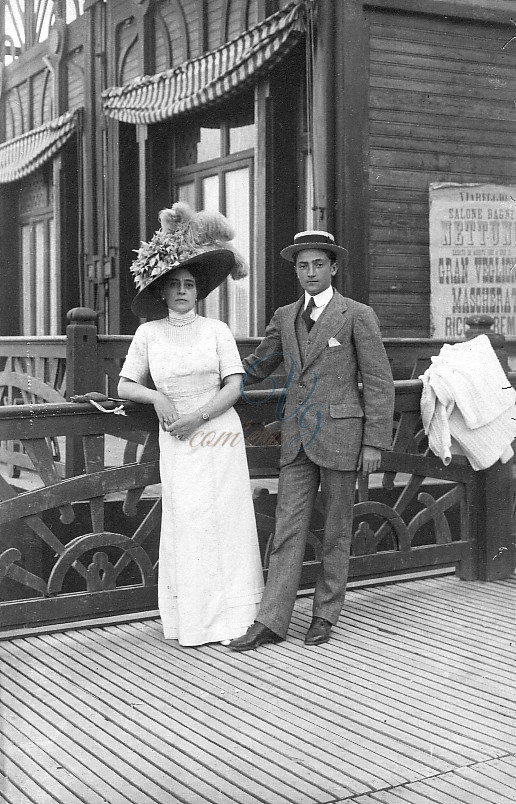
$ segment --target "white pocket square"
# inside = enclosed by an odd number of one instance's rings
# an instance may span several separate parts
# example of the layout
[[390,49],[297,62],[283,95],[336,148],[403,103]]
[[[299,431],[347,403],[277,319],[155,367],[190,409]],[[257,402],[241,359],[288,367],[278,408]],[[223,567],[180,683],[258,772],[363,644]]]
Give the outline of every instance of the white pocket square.
[[333,337],[331,337],[328,342],[328,346],[330,347],[341,346],[341,345],[337,339]]

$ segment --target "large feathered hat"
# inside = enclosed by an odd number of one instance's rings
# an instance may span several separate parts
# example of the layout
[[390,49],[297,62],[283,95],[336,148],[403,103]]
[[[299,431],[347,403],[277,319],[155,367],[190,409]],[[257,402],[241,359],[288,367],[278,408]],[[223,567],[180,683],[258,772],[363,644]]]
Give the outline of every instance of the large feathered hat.
[[149,319],[164,318],[167,314],[167,307],[160,294],[160,280],[170,272],[179,268],[187,268],[195,278],[198,300],[203,299],[230,275],[235,279],[244,278],[248,272],[248,267],[244,259],[231,244],[235,234],[229,222],[221,213],[204,211],[194,212],[186,203],[178,202],[169,209],[162,210],[159,215],[161,227],[147,244],[143,241],[130,268],[138,291],[131,305],[131,309],[135,315]]

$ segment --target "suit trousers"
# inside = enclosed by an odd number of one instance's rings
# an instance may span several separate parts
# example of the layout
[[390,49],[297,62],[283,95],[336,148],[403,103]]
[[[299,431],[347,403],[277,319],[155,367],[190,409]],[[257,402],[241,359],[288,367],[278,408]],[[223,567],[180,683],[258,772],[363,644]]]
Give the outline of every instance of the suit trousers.
[[322,560],[316,583],[313,604],[313,616],[321,617],[335,624],[343,607],[349,566],[356,478],[356,471],[342,471],[321,467],[311,461],[302,449],[293,461],[280,469],[275,530],[266,586],[256,620],[284,638],[287,633],[299,586],[309,526],[317,492],[320,484],[324,507],[324,532],[322,548]]

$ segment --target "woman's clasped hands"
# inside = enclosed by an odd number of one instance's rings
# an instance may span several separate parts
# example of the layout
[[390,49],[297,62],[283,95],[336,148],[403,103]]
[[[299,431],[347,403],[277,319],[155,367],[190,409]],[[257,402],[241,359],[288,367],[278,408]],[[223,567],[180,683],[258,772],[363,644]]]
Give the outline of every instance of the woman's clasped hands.
[[202,420],[202,418],[199,412],[197,412],[190,414],[181,416],[168,425],[166,425],[164,429],[168,431],[170,435],[180,440],[184,440],[190,437],[198,428]]
[[170,431],[170,428],[174,423],[179,418],[174,405],[170,399],[165,395],[159,392],[158,391],[154,404],[154,408],[159,421],[160,427],[165,431]]
[[179,440],[184,440],[194,433],[202,422],[202,417],[199,410],[190,414],[179,416],[174,405],[168,397],[160,393],[154,404],[155,409],[160,425],[163,430]]

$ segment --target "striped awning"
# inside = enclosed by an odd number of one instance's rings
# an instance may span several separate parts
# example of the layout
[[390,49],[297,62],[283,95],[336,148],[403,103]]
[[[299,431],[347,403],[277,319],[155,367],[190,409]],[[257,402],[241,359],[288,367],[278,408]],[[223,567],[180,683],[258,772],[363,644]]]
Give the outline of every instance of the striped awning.
[[54,155],[62,147],[75,131],[77,126],[77,114],[73,111],[69,111],[61,116],[17,137],[0,144],[0,184],[16,181],[28,175],[37,169]]
[[159,122],[192,109],[204,107],[257,79],[287,54],[304,34],[308,9],[312,7],[316,0],[297,0],[221,47],[198,58],[187,61],[177,67],[155,75],[140,77],[121,87],[113,87],[103,91],[103,104],[105,114],[120,121],[135,124],[146,124]]

